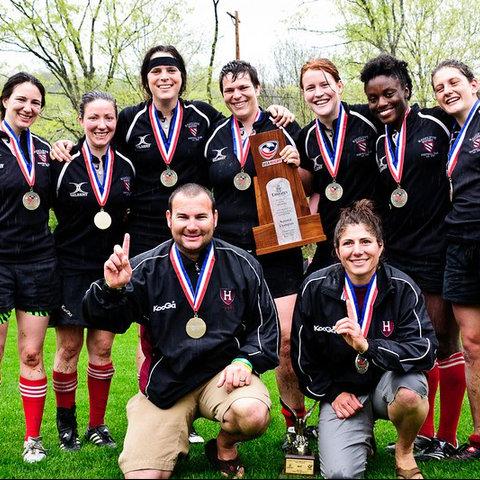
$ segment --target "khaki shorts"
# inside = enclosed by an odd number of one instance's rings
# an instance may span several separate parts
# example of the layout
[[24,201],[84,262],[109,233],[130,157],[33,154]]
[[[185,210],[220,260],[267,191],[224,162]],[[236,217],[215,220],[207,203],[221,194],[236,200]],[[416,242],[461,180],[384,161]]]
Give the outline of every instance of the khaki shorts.
[[161,409],[148,400],[146,396],[140,393],[131,398],[126,406],[128,425],[123,450],[119,458],[119,466],[124,474],[132,471],[148,469],[173,471],[179,455],[186,455],[189,450],[188,436],[191,425],[197,416],[221,422],[225,414],[235,400],[246,398],[256,399],[262,402],[270,409],[271,403],[268,391],[266,387],[257,376],[252,375],[251,385],[235,389],[229,394],[222,388],[216,386],[220,373],[213,378],[179,400],[175,405],[168,409]]

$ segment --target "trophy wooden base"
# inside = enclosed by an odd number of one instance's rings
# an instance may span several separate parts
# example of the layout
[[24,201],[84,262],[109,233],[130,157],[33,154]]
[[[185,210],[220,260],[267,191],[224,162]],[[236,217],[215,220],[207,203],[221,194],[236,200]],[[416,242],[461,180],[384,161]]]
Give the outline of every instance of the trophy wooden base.
[[287,476],[287,475],[306,476],[313,476],[315,473],[315,455],[306,455],[286,454],[285,457],[284,471],[282,473]]
[[256,245],[256,254],[261,255],[275,252],[281,250],[291,249],[291,248],[327,240],[321,225],[319,214],[312,214],[298,218],[299,225],[302,239],[300,241],[279,245],[278,242],[274,224],[272,223],[253,227],[253,232]]

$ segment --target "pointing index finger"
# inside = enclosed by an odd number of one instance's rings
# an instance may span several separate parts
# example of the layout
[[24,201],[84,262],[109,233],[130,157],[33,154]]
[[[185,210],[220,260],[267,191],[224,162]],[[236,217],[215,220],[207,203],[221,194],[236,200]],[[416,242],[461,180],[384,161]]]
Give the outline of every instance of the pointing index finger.
[[129,259],[130,238],[130,235],[127,233],[125,233],[122,248],[124,253],[127,259],[128,257]]
[[355,316],[353,303],[351,299],[349,298],[346,299],[347,315],[350,319],[355,320]]

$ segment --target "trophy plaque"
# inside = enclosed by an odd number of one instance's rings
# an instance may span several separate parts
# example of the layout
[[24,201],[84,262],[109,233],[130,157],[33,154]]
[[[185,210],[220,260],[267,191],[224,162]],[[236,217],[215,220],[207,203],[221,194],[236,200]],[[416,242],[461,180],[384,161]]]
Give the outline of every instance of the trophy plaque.
[[256,173],[254,184],[259,222],[259,226],[253,228],[257,256],[321,241],[326,239],[323,230],[319,214],[311,214],[302,184],[297,169],[283,162],[279,154],[286,145],[285,135],[279,128],[250,136],[250,146],[255,165]]
[[287,476],[291,475],[302,476],[313,476],[315,473],[315,456],[310,449],[306,423],[316,406],[318,402],[315,401],[311,408],[308,409],[304,417],[298,417],[294,409],[289,406],[280,398],[281,405],[288,410],[294,419],[294,426],[295,432],[291,441],[285,453],[285,458],[283,474]]

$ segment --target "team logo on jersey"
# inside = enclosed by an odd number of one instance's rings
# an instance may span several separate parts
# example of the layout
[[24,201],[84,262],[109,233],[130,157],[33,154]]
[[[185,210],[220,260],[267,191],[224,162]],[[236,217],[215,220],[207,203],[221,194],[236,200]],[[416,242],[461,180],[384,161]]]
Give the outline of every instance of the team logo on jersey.
[[474,148],[473,150],[468,153],[476,153],[480,148],[480,133],[477,133],[471,140]]
[[367,136],[362,136],[354,139],[353,142],[356,147],[356,152],[362,156],[369,153],[368,138]]
[[131,177],[129,176],[125,176],[127,177],[121,177],[120,179],[122,182],[124,191],[130,193],[131,185]]
[[146,134],[138,137],[138,142],[135,146],[136,149],[138,150],[147,149],[151,147],[151,143],[147,142],[146,139],[150,134]]
[[383,172],[384,170],[388,168],[387,162],[386,159],[386,155],[381,156],[381,158],[377,153],[377,155],[376,159],[379,171],[379,172]]
[[227,156],[223,154],[223,151],[228,147],[224,147],[220,149],[213,149],[213,152],[216,152],[216,156],[212,159],[212,162],[216,162],[222,160],[224,160],[226,157]]
[[390,320],[388,321],[382,321],[382,332],[385,337],[389,337],[392,334],[394,330],[394,322]]
[[188,130],[192,136],[194,138],[188,138],[191,139],[196,139],[198,131],[199,122],[190,122],[185,125]]
[[323,163],[322,156],[320,155],[318,155],[312,159],[314,170],[314,171],[318,171],[322,169],[323,167]]
[[428,136],[418,140],[418,143],[420,143],[422,147],[423,152],[420,154],[423,156],[430,156],[438,154],[435,150],[436,142],[436,137],[434,136]]
[[225,305],[230,306],[233,302],[235,298],[235,290],[225,288],[221,288],[220,291],[220,297],[224,303]]
[[48,153],[50,153],[46,150],[40,149],[35,150],[35,152],[38,159],[37,164],[37,165],[42,166],[49,166],[49,162]]
[[74,186],[74,191],[69,193],[71,197],[84,197],[88,196],[88,192],[85,192],[82,188],[83,185],[87,184],[87,182],[81,182],[77,183],[73,182],[69,182],[69,184]]
[[265,159],[267,160],[271,160],[275,155],[277,151],[279,146],[278,141],[268,141],[263,143],[258,147],[260,155]]

